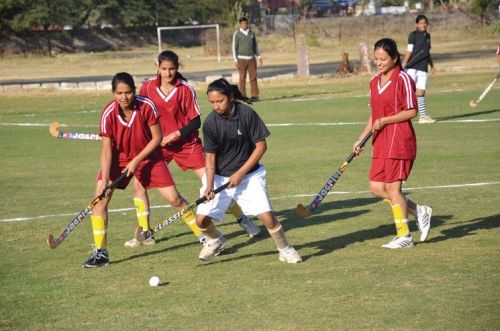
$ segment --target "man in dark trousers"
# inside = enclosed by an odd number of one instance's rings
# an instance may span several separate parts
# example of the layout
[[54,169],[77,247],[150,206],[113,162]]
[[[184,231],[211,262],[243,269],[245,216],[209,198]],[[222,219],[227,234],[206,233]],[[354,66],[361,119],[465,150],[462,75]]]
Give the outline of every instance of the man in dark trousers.
[[255,32],[250,29],[247,17],[243,17],[239,19],[240,29],[234,32],[233,37],[232,46],[233,58],[235,62],[236,68],[238,68],[239,74],[239,88],[245,98],[246,96],[246,77],[248,72],[250,82],[251,92],[250,102],[255,102],[259,100],[259,92],[257,80],[257,59],[259,59],[260,66],[262,66],[262,59],[260,51],[258,47]]

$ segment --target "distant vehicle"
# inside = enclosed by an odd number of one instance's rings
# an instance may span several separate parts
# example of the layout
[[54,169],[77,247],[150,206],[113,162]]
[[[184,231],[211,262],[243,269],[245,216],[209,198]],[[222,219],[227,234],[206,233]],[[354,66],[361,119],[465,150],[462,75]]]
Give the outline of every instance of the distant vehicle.
[[330,0],[312,0],[310,10],[315,14],[312,14],[316,17],[326,17],[332,15],[334,7],[332,1]]
[[359,3],[355,0],[334,0],[333,3],[333,12],[342,16],[344,16],[351,15],[355,13],[355,9],[358,4]]

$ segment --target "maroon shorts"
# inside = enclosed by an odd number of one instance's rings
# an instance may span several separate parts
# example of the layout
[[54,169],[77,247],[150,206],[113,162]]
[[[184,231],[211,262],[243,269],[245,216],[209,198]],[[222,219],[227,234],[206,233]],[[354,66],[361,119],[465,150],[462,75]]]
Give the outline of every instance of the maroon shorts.
[[[137,179],[146,189],[151,188],[161,188],[175,185],[175,183],[164,160],[149,160],[140,164],[134,175]],[[113,181],[120,176],[124,168],[115,163],[113,163],[110,170],[110,179]],[[130,177],[123,180],[117,187],[119,189],[125,189],[128,185],[132,177]],[[102,173],[100,169],[96,180],[102,179]]]
[[405,180],[409,177],[412,167],[414,160],[394,159],[380,159],[374,158],[372,160],[370,172],[369,177],[371,181],[389,183]]
[[197,144],[192,144],[180,146],[173,145],[162,148],[162,153],[165,160],[168,165],[173,159],[179,167],[184,171],[189,169],[196,170],[205,167],[205,154],[201,143],[195,143]]

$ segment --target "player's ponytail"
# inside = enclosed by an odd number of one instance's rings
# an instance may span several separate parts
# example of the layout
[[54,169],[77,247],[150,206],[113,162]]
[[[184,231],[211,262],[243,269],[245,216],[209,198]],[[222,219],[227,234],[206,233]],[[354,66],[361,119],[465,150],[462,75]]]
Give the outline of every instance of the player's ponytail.
[[237,85],[230,84],[226,79],[222,78],[220,78],[210,83],[207,88],[207,94],[212,91],[216,91],[230,98],[231,99],[241,101],[245,101],[246,99],[242,94]]
[[397,44],[396,43],[393,39],[387,38],[383,38],[376,42],[374,46],[374,51],[378,49],[383,49],[392,59],[396,59],[395,63],[398,67],[402,69],[402,65],[401,56],[397,48]]

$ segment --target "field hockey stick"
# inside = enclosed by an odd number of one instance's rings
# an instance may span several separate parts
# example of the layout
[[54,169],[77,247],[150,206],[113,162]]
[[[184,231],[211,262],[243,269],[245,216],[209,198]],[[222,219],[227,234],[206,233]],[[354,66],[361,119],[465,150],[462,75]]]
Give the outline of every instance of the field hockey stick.
[[414,64],[418,58],[423,52],[423,50],[420,50],[419,53],[418,53],[410,59],[404,68],[410,67],[409,66]]
[[482,100],[486,95],[492,88],[496,82],[500,75],[500,74],[497,74],[496,78],[489,84],[476,101],[471,100],[469,104],[472,107],[476,107]]
[[124,172],[113,182],[105,187],[102,193],[98,196],[84,209],[70,222],[57,238],[56,238],[51,234],[48,235],[47,242],[49,248],[54,249],[58,247],[75,228],[91,211],[93,207],[107,196],[110,194],[119,183],[122,180],[127,177],[127,172]]
[[92,133],[71,132],[69,131],[59,131],[60,123],[58,122],[54,122],[50,125],[49,130],[50,132],[53,137],[66,139],[87,140],[101,140],[101,138],[98,134]]
[[[328,180],[317,195],[312,201],[309,205],[305,206],[302,204],[298,204],[296,210],[298,214],[304,218],[310,216],[319,205],[338,180],[342,174],[347,168],[349,163],[358,155],[353,151],[336,171]],[[362,140],[356,147],[363,148],[366,143],[372,135],[372,131],[370,131]]]
[[[207,198],[204,196],[198,199],[173,215],[159,224],[155,226],[155,228],[150,231],[145,231],[140,226],[136,228],[135,238],[137,241],[142,242],[152,236],[153,234],[158,232],[166,227],[175,221],[183,216],[187,211],[192,210],[199,205],[207,201]],[[212,193],[217,194],[227,188],[229,184],[229,181],[223,185],[217,188]]]

